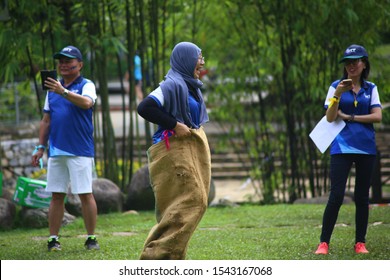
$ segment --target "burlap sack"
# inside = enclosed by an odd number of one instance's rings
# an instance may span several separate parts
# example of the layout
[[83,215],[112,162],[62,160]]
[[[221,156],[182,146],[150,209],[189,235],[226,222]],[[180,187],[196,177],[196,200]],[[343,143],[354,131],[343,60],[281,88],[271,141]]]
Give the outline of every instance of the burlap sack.
[[210,149],[203,128],[191,130],[191,136],[187,137],[177,137],[173,136],[169,138],[170,146],[168,150],[164,142],[160,142],[152,146],[148,151],[149,169],[151,184],[153,188],[156,202],[156,215],[157,223],[151,230],[145,242],[143,251],[139,259],[167,259],[172,260],[185,259],[188,243],[191,237],[207,208],[208,194],[210,185],[211,169]]

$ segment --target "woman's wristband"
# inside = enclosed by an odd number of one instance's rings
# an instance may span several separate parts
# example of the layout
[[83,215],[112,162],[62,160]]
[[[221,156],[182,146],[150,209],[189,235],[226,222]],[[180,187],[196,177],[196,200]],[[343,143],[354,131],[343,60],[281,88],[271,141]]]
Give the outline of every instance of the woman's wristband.
[[354,121],[355,115],[353,114],[351,114],[349,120],[347,121],[352,122]]
[[43,149],[45,151],[46,150],[46,146],[42,145],[39,145],[35,147],[37,151],[39,149]]
[[334,96],[328,100],[330,101],[328,108],[331,108],[335,103],[339,103],[340,102],[339,97],[335,96]]

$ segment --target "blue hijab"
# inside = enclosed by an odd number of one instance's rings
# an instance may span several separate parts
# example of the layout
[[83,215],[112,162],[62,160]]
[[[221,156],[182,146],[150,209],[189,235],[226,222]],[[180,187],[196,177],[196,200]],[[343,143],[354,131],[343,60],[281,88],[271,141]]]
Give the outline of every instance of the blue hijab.
[[[164,108],[180,122],[185,124],[191,128],[197,128],[201,125],[209,120],[204,101],[200,88],[203,84],[199,79],[195,79],[193,75],[201,50],[199,47],[192,43],[188,42],[181,42],[176,45],[173,50],[170,59],[170,68],[164,80],[160,85],[164,98]],[[198,124],[193,123],[190,113],[188,97],[189,91],[187,84],[195,90],[193,93],[200,103],[201,107],[200,114],[200,123]]]

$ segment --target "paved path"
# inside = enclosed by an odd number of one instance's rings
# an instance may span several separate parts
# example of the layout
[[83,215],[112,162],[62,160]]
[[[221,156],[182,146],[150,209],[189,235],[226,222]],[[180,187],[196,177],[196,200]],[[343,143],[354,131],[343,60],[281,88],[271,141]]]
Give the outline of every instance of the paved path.
[[215,198],[212,203],[216,203],[222,199],[224,200],[228,200],[232,202],[246,202],[250,200],[250,197],[254,197],[254,201],[258,201],[260,199],[255,196],[255,191],[252,185],[245,180],[214,180],[216,192]]

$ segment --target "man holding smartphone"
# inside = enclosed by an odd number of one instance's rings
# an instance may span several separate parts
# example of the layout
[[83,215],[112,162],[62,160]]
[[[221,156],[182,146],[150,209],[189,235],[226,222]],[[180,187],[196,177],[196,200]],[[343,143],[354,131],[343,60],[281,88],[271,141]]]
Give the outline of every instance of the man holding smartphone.
[[97,98],[95,84],[81,75],[81,71],[83,67],[83,60],[81,52],[75,46],[67,46],[53,56],[58,62],[58,72],[62,78],[58,80],[48,77],[43,83],[48,89],[44,107],[44,114],[40,123],[39,136],[39,143],[32,158],[32,165],[37,166],[46,148],[47,143],[49,143],[48,149],[49,153],[46,191],[52,192],[52,198],[49,210],[49,226],[50,236],[48,242],[48,251],[58,251],[62,249],[59,240],[59,233],[64,213],[64,200],[68,190],[69,183],[73,194],[78,194],[81,201],[83,218],[88,235],[84,245],[88,250],[100,248],[94,233],[97,217],[97,207],[92,191],[92,175],[94,167],[94,146],[92,117],[94,104]]

